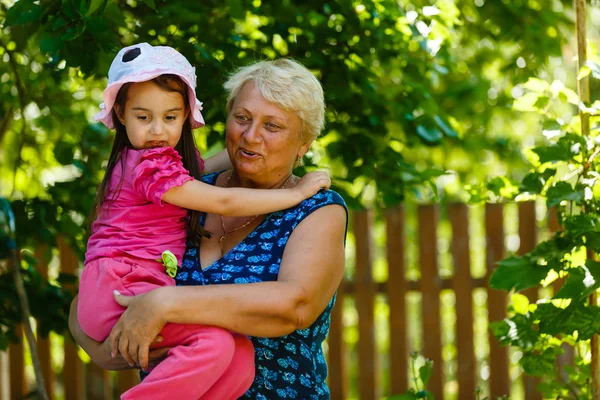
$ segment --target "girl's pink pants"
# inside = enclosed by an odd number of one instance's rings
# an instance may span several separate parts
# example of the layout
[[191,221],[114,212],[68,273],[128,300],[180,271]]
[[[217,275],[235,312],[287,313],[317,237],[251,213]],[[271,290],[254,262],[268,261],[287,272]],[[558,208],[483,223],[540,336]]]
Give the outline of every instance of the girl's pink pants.
[[[236,399],[244,394],[253,382],[254,376],[254,353],[252,344],[248,338],[217,327],[197,325],[167,324],[159,334],[164,338],[159,347],[170,347],[167,358],[160,362],[141,383],[124,393],[120,399]],[[101,342],[105,340],[125,309],[114,300],[113,291],[116,290],[125,295],[140,295],[158,287],[174,285],[174,281],[164,271],[164,267],[159,262],[122,257],[117,258],[100,258],[86,264],[80,282],[78,306],[78,320],[84,332],[95,340]]]

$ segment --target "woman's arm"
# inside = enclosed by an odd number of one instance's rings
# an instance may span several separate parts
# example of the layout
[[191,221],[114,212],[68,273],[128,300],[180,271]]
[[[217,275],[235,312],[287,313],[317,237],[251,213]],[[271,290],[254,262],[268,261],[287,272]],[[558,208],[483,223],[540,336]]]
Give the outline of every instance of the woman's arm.
[[248,335],[267,337],[277,337],[310,326],[323,311],[338,287],[344,271],[344,239],[346,220],[346,212],[341,206],[331,205],[318,209],[301,222],[292,234],[286,246],[280,268],[278,281],[246,284],[226,284],[197,287],[185,286],[159,288],[143,295],[133,297],[116,296],[117,301],[128,308],[109,337],[114,352],[119,352],[129,361],[145,366],[148,344],[167,322],[212,325]]
[[162,200],[166,202],[183,208],[190,209],[227,216],[250,216],[270,213],[292,207],[298,204],[303,200],[312,196],[323,188],[328,189],[331,183],[328,173],[323,171],[317,171],[306,174],[295,187],[290,189],[266,189],[224,188],[193,180],[186,182],[182,185],[173,187],[163,194]]
[[[110,344],[108,340],[102,343],[97,342],[85,334],[78,323],[77,312],[78,296],[75,296],[71,304],[69,316],[69,329],[75,340],[90,357],[93,362],[103,369],[112,370],[119,370],[130,369],[134,367],[133,363],[127,361],[122,357],[118,355],[114,357],[111,355]],[[152,349],[149,356],[150,360],[150,365],[154,365],[163,359],[167,354],[169,347]],[[159,337],[154,343],[158,343],[163,340]]]
[[217,172],[231,169],[232,167],[231,161],[228,154],[227,150],[223,150],[204,161],[204,173],[208,174],[209,173]]

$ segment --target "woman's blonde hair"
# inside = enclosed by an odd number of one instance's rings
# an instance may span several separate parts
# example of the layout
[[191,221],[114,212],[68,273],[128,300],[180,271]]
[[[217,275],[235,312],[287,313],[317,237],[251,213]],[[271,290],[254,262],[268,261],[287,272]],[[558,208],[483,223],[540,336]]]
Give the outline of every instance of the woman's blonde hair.
[[236,98],[236,97],[247,82],[253,82],[266,100],[287,111],[295,112],[302,122],[301,129],[301,139],[307,143],[313,140],[320,134],[324,127],[325,102],[321,85],[314,75],[305,67],[297,61],[286,58],[282,58],[271,61],[262,61],[240,68],[232,74],[224,85],[224,87],[228,94],[227,111],[228,115]]

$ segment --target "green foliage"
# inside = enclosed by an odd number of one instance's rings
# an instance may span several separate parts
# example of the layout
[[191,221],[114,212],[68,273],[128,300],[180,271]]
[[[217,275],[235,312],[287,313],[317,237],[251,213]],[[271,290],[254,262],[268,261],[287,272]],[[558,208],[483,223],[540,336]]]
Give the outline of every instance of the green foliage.
[[67,325],[69,308],[73,297],[73,292],[64,289],[65,284],[73,288],[77,280],[73,275],[60,274],[56,284],[49,283],[36,269],[37,260],[29,252],[22,252],[21,257],[21,262],[19,266],[10,266],[8,259],[11,253],[16,251],[15,232],[16,225],[11,208],[7,200],[0,197],[0,267],[4,264],[4,268],[0,269],[0,350],[5,350],[10,343],[15,343],[19,340],[17,329],[23,319],[22,312],[14,281],[14,275],[11,268],[21,268],[21,273],[31,309],[31,315],[37,319],[39,334],[46,338],[51,330],[61,334]]
[[[538,79],[531,79],[523,86],[527,92],[515,102],[514,107],[524,111],[534,111],[548,119],[542,126],[547,141],[531,149],[530,158],[533,168],[518,185],[509,183],[518,189],[510,199],[535,195],[544,199],[548,208],[556,211],[561,228],[552,238],[540,244],[528,254],[510,257],[500,262],[489,281],[491,287],[508,291],[547,286],[559,278],[563,279],[562,286],[551,299],[542,299],[531,305],[525,296],[514,295],[508,318],[491,325],[492,331],[501,343],[517,347],[523,354],[520,363],[525,373],[542,378],[541,388],[545,397],[577,396],[577,398],[589,398],[589,360],[578,351],[575,365],[564,371],[557,371],[556,359],[564,350],[564,346],[573,346],[578,350],[589,343],[590,337],[600,332],[600,307],[588,301],[588,297],[600,287],[600,264],[593,256],[600,250],[599,223],[600,209],[599,162],[596,157],[600,152],[597,127],[599,103],[581,104],[575,93],[560,82],[547,83]],[[593,73],[598,61],[594,59],[580,72],[580,77]],[[572,109],[573,118],[567,122],[557,114],[566,107]],[[591,130],[583,130],[578,111],[590,119]]]
[[413,352],[410,357],[410,365],[413,375],[413,381],[414,387],[411,387],[406,393],[392,396],[387,399],[392,400],[406,400],[429,399],[433,399],[433,395],[426,389],[433,372],[433,360],[425,359],[423,364],[417,369],[417,362],[419,357],[419,353]]

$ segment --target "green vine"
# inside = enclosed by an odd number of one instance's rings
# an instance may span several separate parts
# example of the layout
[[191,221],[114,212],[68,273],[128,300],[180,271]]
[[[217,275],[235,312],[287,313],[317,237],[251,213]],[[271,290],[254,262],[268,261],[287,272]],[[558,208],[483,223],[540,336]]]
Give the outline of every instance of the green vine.
[[[546,119],[543,125],[544,142],[533,148],[528,154],[533,167],[518,185],[501,177],[487,184],[487,189],[496,195],[518,200],[532,197],[545,199],[547,209],[556,211],[560,228],[550,239],[541,243],[529,253],[521,256],[512,256],[500,262],[490,279],[490,287],[516,292],[531,288],[545,288],[560,279],[560,288],[553,296],[530,304],[526,296],[517,293],[513,295],[508,318],[492,324],[491,329],[502,344],[514,346],[522,352],[520,363],[526,375],[539,377],[542,381],[538,386],[546,399],[564,397],[582,399],[591,398],[590,340],[593,335],[600,332],[600,306],[590,303],[588,297],[600,287],[600,262],[590,255],[600,253],[600,176],[597,156],[600,152],[600,101],[584,104],[575,93],[559,81],[548,83],[538,79],[530,79],[523,87],[525,94],[515,101],[514,109],[538,113]],[[600,65],[597,57],[587,62],[579,75],[579,80],[589,75],[596,79],[600,79]],[[559,370],[556,361],[571,346],[574,356],[573,363]],[[589,116],[591,129],[589,133],[582,131],[579,113]]]

